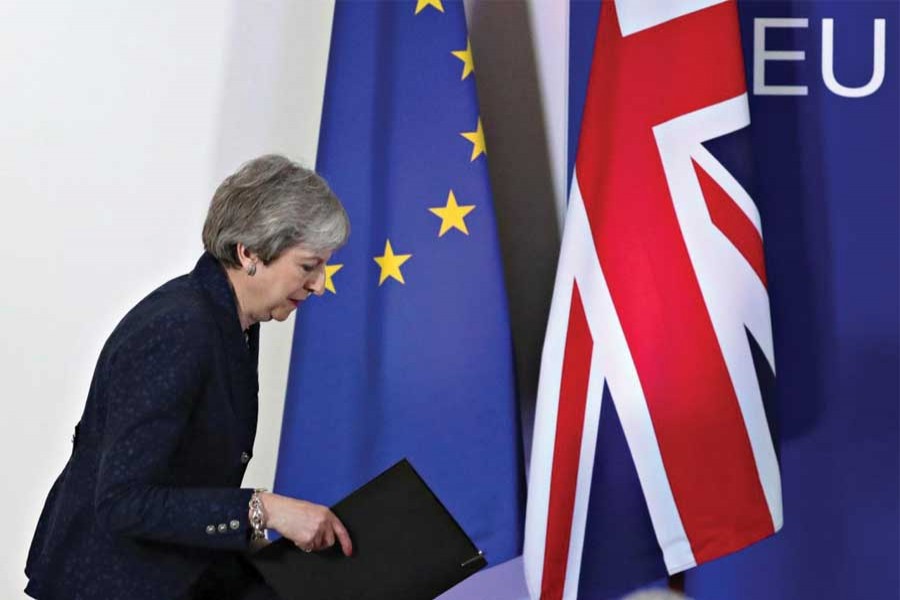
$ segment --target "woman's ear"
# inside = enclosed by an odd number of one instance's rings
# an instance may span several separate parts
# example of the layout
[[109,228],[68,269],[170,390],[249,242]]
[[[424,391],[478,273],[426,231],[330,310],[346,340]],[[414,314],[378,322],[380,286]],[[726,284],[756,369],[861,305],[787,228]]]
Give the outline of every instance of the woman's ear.
[[236,246],[236,251],[237,257],[241,265],[241,270],[247,270],[252,264],[256,264],[259,260],[258,255],[254,252],[250,251],[246,246],[239,242]]

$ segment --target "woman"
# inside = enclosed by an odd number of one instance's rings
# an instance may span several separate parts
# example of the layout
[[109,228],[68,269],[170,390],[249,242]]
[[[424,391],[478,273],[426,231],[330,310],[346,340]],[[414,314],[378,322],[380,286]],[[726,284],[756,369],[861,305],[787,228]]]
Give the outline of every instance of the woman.
[[319,176],[281,156],[270,155],[250,161],[223,182],[214,194],[203,230],[205,252],[192,272],[166,283],[137,304],[118,325],[100,352],[82,419],[75,429],[72,455],[50,492],[35,533],[26,567],[28,595],[41,600],[75,599],[130,600],[274,597],[240,557],[271,528],[308,552],[339,544],[348,557],[353,549],[344,526],[326,507],[265,492],[239,488],[252,451],[257,421],[257,368],[259,321],[283,320],[310,295],[324,293],[324,268],[333,251],[347,242],[349,221],[338,199]]

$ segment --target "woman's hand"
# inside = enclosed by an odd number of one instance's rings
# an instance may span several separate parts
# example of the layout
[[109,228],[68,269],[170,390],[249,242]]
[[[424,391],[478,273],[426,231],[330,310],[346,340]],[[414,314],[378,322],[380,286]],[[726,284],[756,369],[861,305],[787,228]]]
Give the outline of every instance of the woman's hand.
[[266,522],[266,528],[275,530],[283,536],[289,539],[298,547],[307,552],[328,549],[338,541],[345,556],[352,556],[352,543],[345,527],[341,522],[328,508],[324,506],[271,493],[265,492],[260,495]]

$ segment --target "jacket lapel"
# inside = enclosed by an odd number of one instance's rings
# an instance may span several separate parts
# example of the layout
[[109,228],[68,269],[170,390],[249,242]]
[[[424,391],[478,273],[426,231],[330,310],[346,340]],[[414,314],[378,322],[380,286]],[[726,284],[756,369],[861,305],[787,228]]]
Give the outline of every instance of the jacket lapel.
[[224,269],[218,261],[208,253],[204,253],[191,275],[200,285],[210,303],[220,333],[227,359],[231,391],[231,407],[240,422],[247,425],[248,447],[252,447],[255,436],[258,410],[257,405],[258,383],[257,366],[259,346],[259,325],[255,324],[249,328],[247,337],[241,329],[236,299]]

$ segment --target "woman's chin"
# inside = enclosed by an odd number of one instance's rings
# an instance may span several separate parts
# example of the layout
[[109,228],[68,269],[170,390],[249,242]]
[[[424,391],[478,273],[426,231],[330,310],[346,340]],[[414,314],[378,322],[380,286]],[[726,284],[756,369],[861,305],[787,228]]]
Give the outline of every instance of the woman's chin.
[[279,322],[282,322],[288,319],[293,311],[296,309],[293,305],[292,306],[283,308],[280,307],[274,310],[270,315],[268,320],[275,320]]

